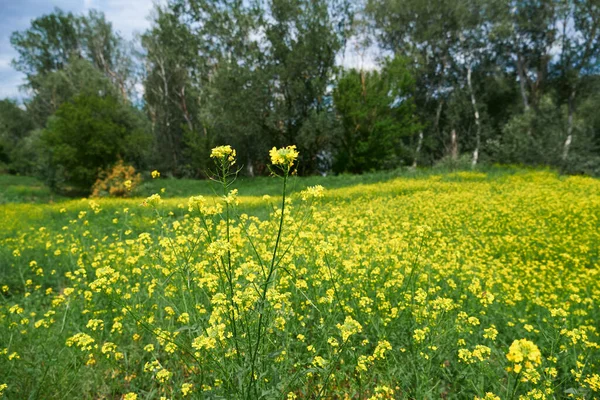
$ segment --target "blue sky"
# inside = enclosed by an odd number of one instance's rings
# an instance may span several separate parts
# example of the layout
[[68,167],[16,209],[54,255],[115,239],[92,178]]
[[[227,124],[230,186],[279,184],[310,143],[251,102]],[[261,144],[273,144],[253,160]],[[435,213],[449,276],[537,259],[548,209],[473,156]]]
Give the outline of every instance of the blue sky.
[[113,28],[121,33],[124,38],[131,39],[136,32],[142,33],[150,24],[148,17],[153,8],[154,0],[0,0],[0,98],[9,97],[20,99],[23,95],[19,91],[19,87],[23,82],[24,76],[12,68],[11,61],[17,55],[10,43],[10,35],[14,31],[27,29],[30,25],[30,21],[42,15],[52,12],[55,7],[78,14],[85,13],[92,8],[104,12],[108,20],[113,23]]

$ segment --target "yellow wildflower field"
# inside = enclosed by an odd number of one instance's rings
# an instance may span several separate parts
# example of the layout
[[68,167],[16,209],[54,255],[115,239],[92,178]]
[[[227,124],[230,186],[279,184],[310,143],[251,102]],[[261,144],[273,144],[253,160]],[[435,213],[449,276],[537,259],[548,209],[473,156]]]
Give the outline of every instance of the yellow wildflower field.
[[246,197],[230,188],[234,152],[222,146],[215,154],[223,196],[164,199],[157,195],[146,199],[70,201],[51,205],[0,205],[3,221],[0,236],[0,388],[6,398],[175,399],[183,398],[348,399],[509,399],[600,398],[600,181],[583,177],[562,177],[548,171],[521,171],[493,176],[478,172],[446,173],[329,190],[317,187],[286,196],[284,187],[297,154],[293,148],[272,151],[274,172],[282,182],[282,197]]

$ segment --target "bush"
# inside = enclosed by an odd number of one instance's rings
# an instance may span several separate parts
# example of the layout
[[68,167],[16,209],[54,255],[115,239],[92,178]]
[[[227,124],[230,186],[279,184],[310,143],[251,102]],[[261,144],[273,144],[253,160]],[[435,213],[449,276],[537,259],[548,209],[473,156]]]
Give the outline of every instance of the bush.
[[100,171],[109,167],[120,159],[140,165],[142,164],[146,150],[151,145],[151,140],[131,106],[112,96],[79,95],[70,102],[64,103],[51,119],[42,137],[50,155],[49,169],[58,171],[62,168],[64,184],[60,185],[51,183],[51,187],[63,192],[66,187],[71,187],[82,194],[88,194]]
[[121,159],[110,169],[101,173],[92,188],[92,197],[128,197],[131,193],[142,181],[140,173],[136,173],[135,167],[129,165],[125,165]]
[[452,158],[451,156],[446,156],[436,162],[433,168],[436,170],[449,171],[463,170],[467,170],[472,169],[472,154],[468,153],[465,153],[456,158]]

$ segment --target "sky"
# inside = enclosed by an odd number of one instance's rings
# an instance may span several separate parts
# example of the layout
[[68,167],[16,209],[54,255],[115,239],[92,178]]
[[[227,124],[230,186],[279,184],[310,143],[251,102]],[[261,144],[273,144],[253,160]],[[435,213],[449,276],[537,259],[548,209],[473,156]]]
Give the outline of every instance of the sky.
[[[25,30],[29,27],[32,20],[38,17],[52,12],[55,8],[59,8],[66,12],[77,14],[87,13],[91,8],[104,12],[108,21],[112,22],[113,28],[121,34],[127,41],[133,39],[136,33],[143,33],[150,25],[149,17],[155,3],[164,4],[167,0],[0,0],[0,99],[7,97],[22,100],[24,94],[18,89],[24,82],[24,75],[14,69],[11,65],[12,59],[17,57],[17,53],[10,44],[10,36],[12,32]],[[338,56],[338,63],[348,67],[371,69],[375,68],[376,49],[372,48],[365,51],[356,51],[351,42],[346,49],[346,54]]]
[[141,33],[151,25],[148,19],[155,0],[0,0],[0,98],[8,97],[18,99],[23,96],[18,87],[24,83],[24,75],[16,71],[11,65],[11,60],[18,55],[10,43],[11,32],[24,30],[28,28],[32,19],[51,12],[57,7],[64,11],[76,14],[86,13],[90,9],[96,9],[105,13],[107,19],[113,24],[113,28],[128,40],[133,38],[136,33]]

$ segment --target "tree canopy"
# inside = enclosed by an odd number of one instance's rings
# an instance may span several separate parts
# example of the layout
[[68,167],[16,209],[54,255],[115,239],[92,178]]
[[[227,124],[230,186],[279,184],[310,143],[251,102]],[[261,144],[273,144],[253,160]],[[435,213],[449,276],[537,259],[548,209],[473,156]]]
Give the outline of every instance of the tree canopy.
[[[135,132],[144,129],[147,150],[135,155],[118,146],[94,146],[99,156],[79,160],[128,158],[127,162],[159,168],[165,175],[203,177],[210,147],[229,143],[237,149],[244,172],[249,175],[268,173],[263,155],[273,146],[297,145],[300,152],[299,174],[367,171],[465,160],[472,167],[482,162],[550,165],[572,173],[600,174],[600,132],[597,114],[600,65],[600,5],[587,0],[358,0],[261,0],[171,0],[154,8],[150,27],[131,43],[124,40],[100,11],[92,10],[79,16],[59,9],[33,20],[29,28],[12,34],[11,41],[18,54],[12,65],[26,75],[24,105],[4,100],[0,108],[2,169],[18,174],[44,169],[58,141],[39,142],[60,132],[75,134],[76,125],[90,130],[78,138],[109,140],[112,128]],[[361,55],[368,46],[380,55],[367,70],[348,65],[348,54]],[[70,174],[79,184],[88,183],[96,166],[69,164]],[[101,123],[90,118],[92,104],[107,110]],[[136,115],[134,124],[113,121],[120,111]]]

